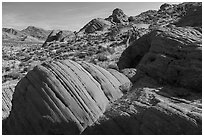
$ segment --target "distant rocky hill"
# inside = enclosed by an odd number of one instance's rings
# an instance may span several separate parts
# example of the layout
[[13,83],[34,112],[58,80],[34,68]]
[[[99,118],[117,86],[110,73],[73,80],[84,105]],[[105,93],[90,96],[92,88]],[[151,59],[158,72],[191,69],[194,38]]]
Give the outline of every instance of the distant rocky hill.
[[47,35],[48,37],[49,31],[48,30],[44,30],[44,29],[32,26],[28,26],[27,28],[22,30],[21,32],[23,32],[23,33],[31,36],[35,38],[41,39],[42,40],[46,39]]
[[10,33],[8,34],[19,35],[23,35],[20,31],[12,28],[2,28],[2,31],[5,32]]
[[[11,28],[2,28],[2,39],[4,40],[17,41],[34,42],[44,42],[52,30],[47,30],[33,26],[28,26],[28,27],[22,30],[18,30]],[[66,36],[73,35],[73,32],[67,30],[63,30],[63,36]],[[55,30],[56,32],[60,30]]]
[[13,41],[19,41],[34,42],[40,42],[40,40],[36,38],[22,32],[18,30],[11,28],[2,28],[2,40]]

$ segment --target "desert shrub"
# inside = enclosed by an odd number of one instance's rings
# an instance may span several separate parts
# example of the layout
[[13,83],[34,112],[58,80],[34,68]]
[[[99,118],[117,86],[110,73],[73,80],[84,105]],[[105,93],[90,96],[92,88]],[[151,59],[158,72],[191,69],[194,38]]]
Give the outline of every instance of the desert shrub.
[[11,70],[11,68],[10,67],[6,67],[4,68],[6,72]]
[[27,66],[26,65],[26,63],[25,62],[21,62],[19,65],[19,67]]
[[116,63],[110,63],[107,67],[108,69],[112,69],[119,70],[118,67]]
[[17,79],[21,77],[21,74],[18,72],[13,72],[15,71],[9,73],[8,72],[7,77],[14,79]]
[[97,57],[99,61],[107,61],[108,60],[107,56],[103,54],[99,54]]
[[107,51],[111,54],[115,53],[115,49],[111,47],[109,47],[108,46]]

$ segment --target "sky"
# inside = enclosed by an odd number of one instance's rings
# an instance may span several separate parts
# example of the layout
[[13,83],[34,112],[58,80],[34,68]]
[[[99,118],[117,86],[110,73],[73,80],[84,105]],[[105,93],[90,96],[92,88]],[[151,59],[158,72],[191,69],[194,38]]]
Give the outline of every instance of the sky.
[[164,2],[2,2],[2,27],[13,28],[20,30],[24,29],[28,26],[34,26],[46,29],[61,29],[66,30],[77,31],[90,21],[95,18],[105,18],[112,14],[112,11],[116,8],[122,9],[125,14],[129,16],[135,16],[145,11],[150,10],[158,10],[159,8]]

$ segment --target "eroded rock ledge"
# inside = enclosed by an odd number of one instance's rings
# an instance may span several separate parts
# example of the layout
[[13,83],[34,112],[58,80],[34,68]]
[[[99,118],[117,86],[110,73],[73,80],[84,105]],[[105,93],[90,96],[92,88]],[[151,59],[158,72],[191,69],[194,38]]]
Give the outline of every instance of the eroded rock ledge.
[[[186,99],[179,98],[177,93],[173,95],[168,93],[168,91],[172,92],[178,92],[182,89],[177,88],[172,89],[172,87],[159,85],[156,81],[149,77],[142,77],[137,83],[134,87],[133,90],[122,97],[112,104],[109,109],[105,112],[103,116],[98,119],[94,124],[86,129],[82,134],[92,134],[96,135],[100,134],[107,135],[154,135],[169,135],[202,134],[202,104],[194,101],[199,98],[200,94],[189,95],[190,98]],[[183,89],[186,93],[188,90]]]
[[143,73],[156,79],[159,81],[164,81],[169,83],[175,86],[179,86],[192,89],[195,91],[200,92],[202,91],[202,46],[201,48],[202,40],[202,32],[198,31],[198,30],[191,27],[179,27],[171,26],[159,28],[145,35],[136,41],[123,52],[118,63],[119,70],[130,68],[137,68],[137,73],[132,79],[133,82],[135,82],[140,74]]

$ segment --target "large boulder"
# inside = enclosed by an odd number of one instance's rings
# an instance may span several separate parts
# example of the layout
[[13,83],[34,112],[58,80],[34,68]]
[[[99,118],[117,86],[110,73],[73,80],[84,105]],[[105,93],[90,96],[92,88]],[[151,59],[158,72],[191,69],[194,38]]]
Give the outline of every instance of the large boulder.
[[16,86],[12,102],[12,109],[8,118],[3,121],[3,134],[79,134],[88,126],[92,125],[99,117],[103,115],[109,104],[122,96],[124,91],[129,90],[131,83],[124,75],[115,70],[110,69],[108,71],[96,65],[84,62],[79,62],[79,63],[69,60],[57,62],[47,62],[37,66],[24,77]]
[[121,9],[117,8],[113,10],[112,15],[111,15],[107,18],[105,19],[111,21],[113,23],[120,23],[126,25],[124,24],[128,24],[129,20],[128,21],[128,16],[125,14],[124,13]]
[[[120,70],[127,68],[136,68],[138,71],[155,78],[159,81],[164,81],[176,86],[180,86],[192,89],[201,92],[202,90],[202,46],[201,48],[202,40],[202,33],[194,28],[188,27],[185,28],[172,26],[170,27],[159,28],[144,36],[137,40],[123,52],[119,60],[118,65]],[[137,73],[135,77],[135,81],[137,78],[137,74],[140,75]]]
[[159,10],[162,10],[163,11],[173,7],[171,4],[165,3],[161,5]]

